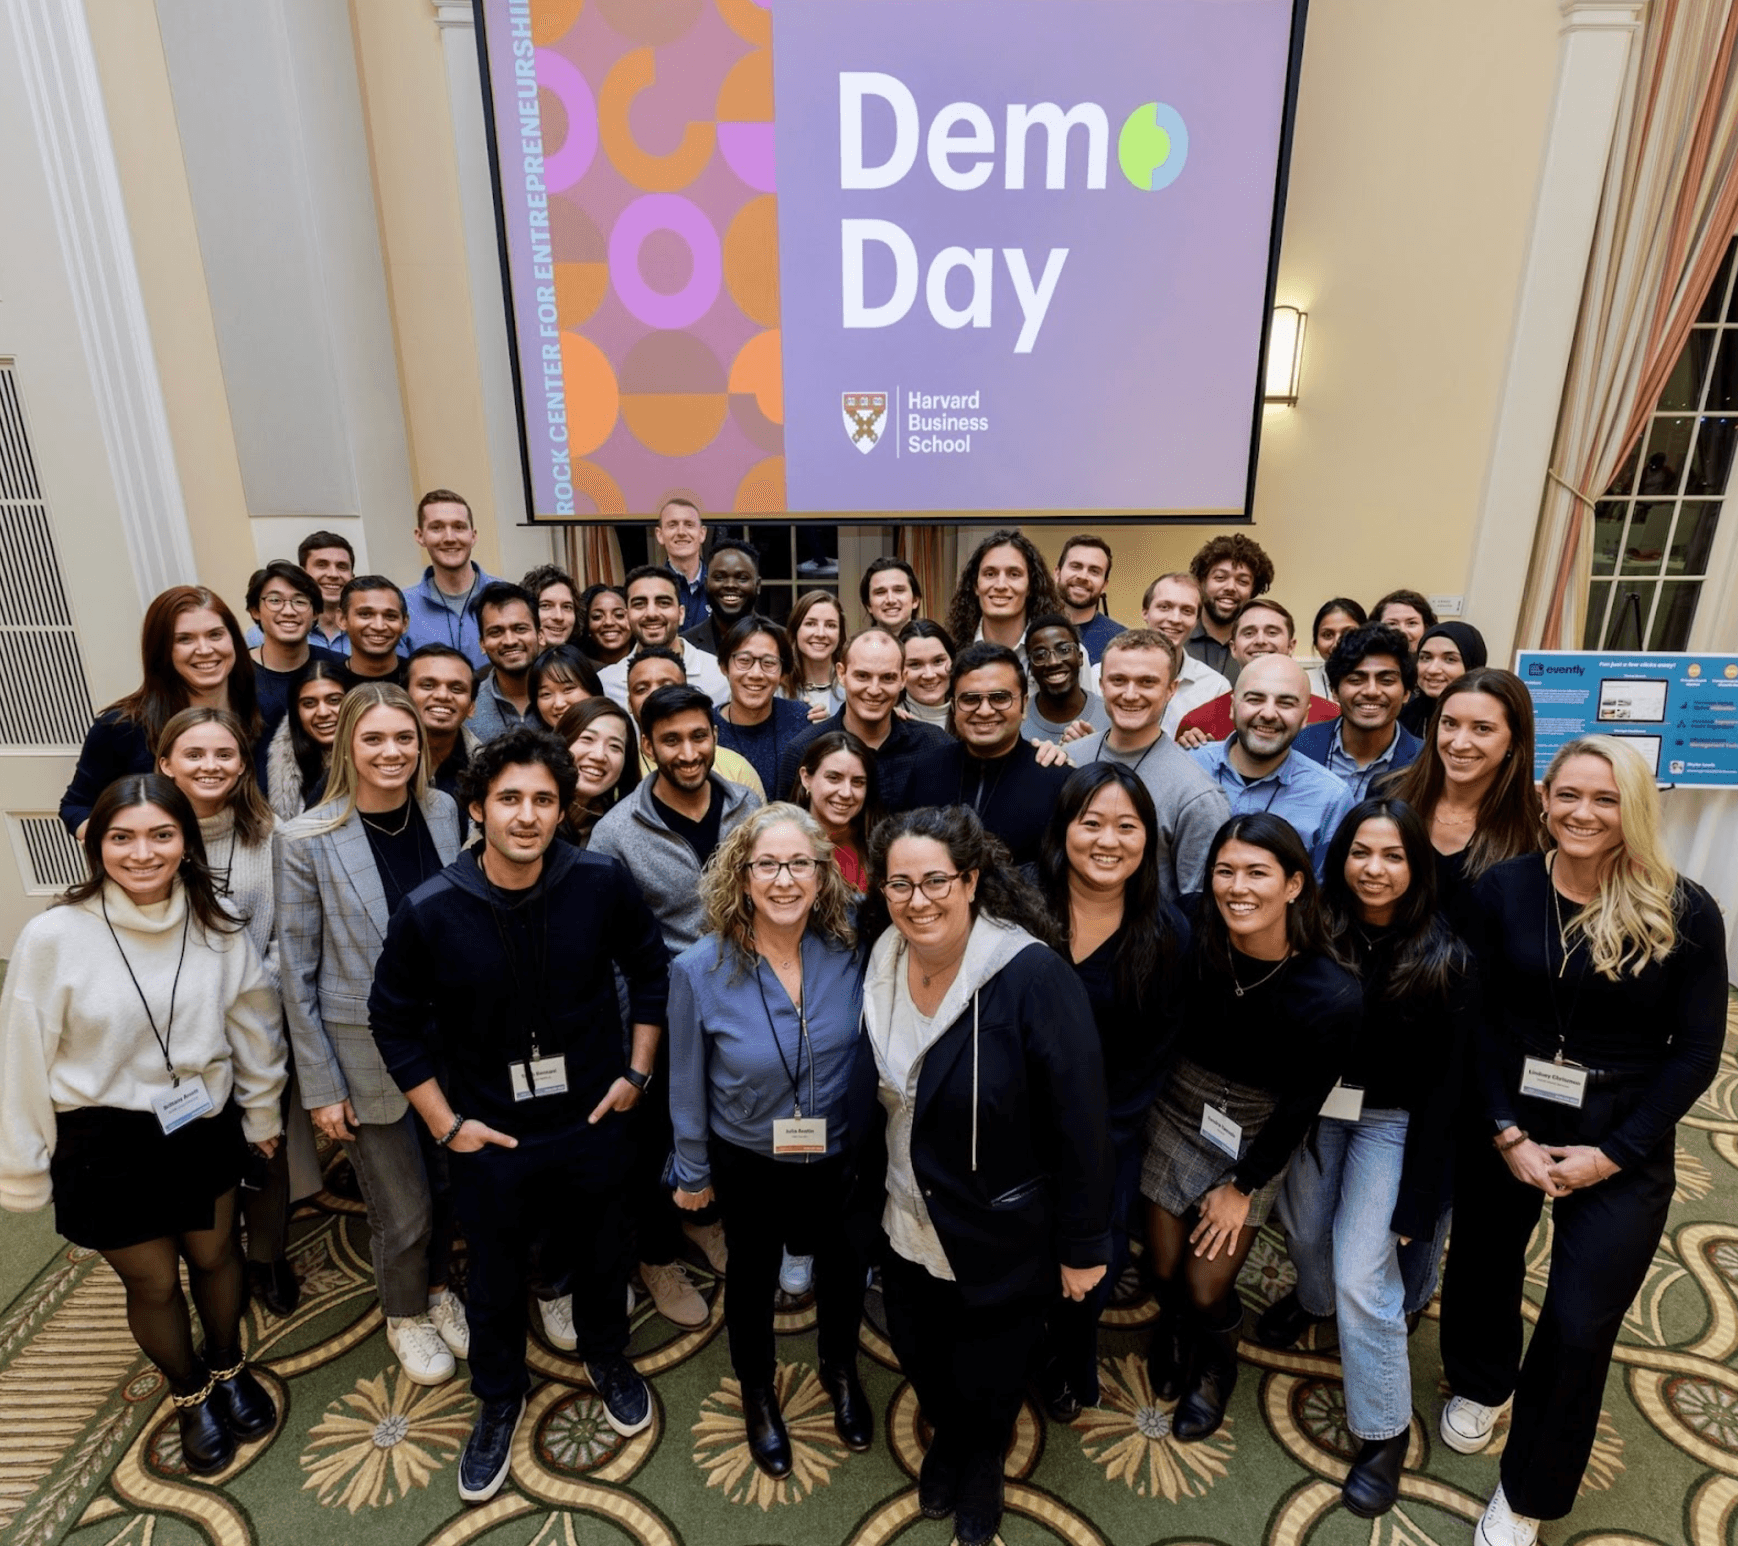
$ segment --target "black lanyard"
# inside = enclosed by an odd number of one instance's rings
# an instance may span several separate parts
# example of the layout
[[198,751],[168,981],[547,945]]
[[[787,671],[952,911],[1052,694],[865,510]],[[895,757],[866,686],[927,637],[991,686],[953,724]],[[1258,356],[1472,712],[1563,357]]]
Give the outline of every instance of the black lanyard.
[[179,1087],[179,1078],[174,1069],[169,1050],[180,977],[184,963],[192,912],[191,900],[184,898],[184,921],[180,952],[170,999],[166,1030],[159,1034],[151,1008],[109,917],[106,902],[106,884],[99,894],[104,920],[124,964],[138,996],[174,1087]]
[[[537,1014],[547,1018],[548,909],[541,877],[523,903],[513,904],[485,874],[484,879],[490,891],[490,915],[494,922],[512,981],[515,997],[524,1015],[528,1034],[527,1079],[530,1083],[529,1063],[542,1056],[535,1020]],[[534,973],[537,993],[535,1014],[527,1000],[518,957],[502,919],[503,912],[523,906],[528,908],[536,901],[542,901],[541,931],[535,928],[527,912],[527,930],[531,943],[531,968]]]
[[[758,964],[755,978],[775,1048],[792,1087],[794,1115],[800,1119],[802,1115],[801,1087],[800,1082],[805,1047],[809,1047],[809,1086],[811,1113],[814,1103],[814,1060],[809,1038],[806,1015],[806,979],[794,1005],[799,1019],[799,1038],[795,1070],[784,1053]],[[802,951],[799,943],[798,962],[802,964]]]
[[465,595],[463,604],[456,615],[447,603],[447,593],[440,590],[437,579],[430,577],[446,615],[450,645],[460,649],[465,617],[469,614],[470,606],[481,574],[473,562],[473,579]]
[[220,872],[215,866],[208,864],[214,881],[220,894],[225,897],[233,895],[232,880],[234,858],[237,836],[232,817],[226,863]]
[[[1573,946],[1568,945],[1562,923],[1561,902],[1555,885],[1551,866],[1546,865],[1545,926],[1545,955],[1547,971],[1546,987],[1558,1033],[1558,1043],[1554,1061],[1561,1064],[1564,1060],[1568,1031],[1573,1025],[1575,1013],[1588,974],[1585,968],[1578,972],[1566,1015],[1559,1002],[1557,985],[1583,942],[1579,938]],[[1550,941],[1554,934],[1559,944],[1560,958],[1553,973]]]

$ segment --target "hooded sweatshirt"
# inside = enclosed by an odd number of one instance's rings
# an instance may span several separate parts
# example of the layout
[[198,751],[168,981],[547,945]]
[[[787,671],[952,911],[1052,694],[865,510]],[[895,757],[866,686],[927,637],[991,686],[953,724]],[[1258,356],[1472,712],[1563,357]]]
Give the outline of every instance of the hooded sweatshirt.
[[[49,1166],[56,1142],[56,1113],[95,1107],[150,1112],[152,1097],[171,1086],[159,1035],[167,1039],[170,1065],[182,1082],[201,1077],[217,1114],[234,1094],[249,1141],[269,1139],[281,1131],[278,1103],[287,1075],[278,1001],[246,931],[208,933],[189,915],[185,891],[177,880],[165,901],[141,907],[113,882],[83,902],[51,909],[27,922],[14,948],[0,1001],[0,1204],[13,1210],[41,1207],[51,1200]],[[154,1035],[140,993],[157,1025]]]
[[1058,1265],[1091,1266],[1109,1261],[1111,1168],[1105,1088],[1098,1036],[1084,991],[1066,962],[1023,930],[981,914],[973,924],[959,972],[926,1028],[917,1016],[894,1013],[907,961],[902,937],[891,928],[875,943],[864,985],[864,1014],[879,1073],[879,1101],[886,1118],[886,1199],[882,1224],[895,1251],[937,1276],[958,1281],[968,1303],[988,1303],[1055,1291]]
[[[613,968],[626,978],[631,1022],[663,1025],[668,988],[668,959],[657,924],[626,869],[613,858],[558,843],[548,849],[539,881],[523,891],[504,891],[492,886],[471,849],[409,895],[392,916],[369,998],[369,1022],[381,1059],[404,1092],[438,1076],[454,1110],[515,1136],[581,1127],[628,1063]],[[567,1093],[515,1101],[511,1068],[533,1057],[565,1056]]]

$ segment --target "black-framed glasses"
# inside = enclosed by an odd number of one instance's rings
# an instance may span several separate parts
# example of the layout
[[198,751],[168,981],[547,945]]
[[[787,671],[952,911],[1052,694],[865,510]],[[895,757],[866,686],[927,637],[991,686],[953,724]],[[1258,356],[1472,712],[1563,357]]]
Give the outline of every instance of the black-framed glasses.
[[750,861],[744,868],[758,879],[767,882],[775,881],[781,871],[787,871],[793,881],[800,883],[812,877],[818,868],[818,862],[811,856],[798,856],[782,862],[769,856],[763,856]]
[[739,667],[746,671],[756,669],[767,675],[779,675],[782,663],[777,655],[759,656],[740,651],[731,657],[730,665]]
[[1069,641],[1052,647],[1043,647],[1031,650],[1028,657],[1032,664],[1053,661],[1073,661],[1079,657],[1079,647]]
[[972,691],[957,693],[953,700],[955,707],[971,713],[985,704],[998,711],[1005,711],[1013,706],[1016,700],[1016,693],[1005,689],[999,689],[986,692]]
[[271,612],[286,611],[293,613],[309,612],[313,610],[312,603],[304,596],[299,593],[287,596],[280,593],[267,593],[260,597],[260,605]]
[[903,905],[909,903],[915,891],[920,889],[925,897],[933,901],[944,900],[950,895],[954,885],[961,877],[961,872],[946,873],[935,872],[924,876],[916,883],[904,877],[897,877],[881,884],[880,888],[886,899]]

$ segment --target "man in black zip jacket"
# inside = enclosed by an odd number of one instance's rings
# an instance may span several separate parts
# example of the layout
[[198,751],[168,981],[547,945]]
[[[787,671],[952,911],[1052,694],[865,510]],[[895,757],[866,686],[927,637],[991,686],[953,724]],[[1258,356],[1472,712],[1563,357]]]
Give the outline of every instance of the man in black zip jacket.
[[[524,1356],[529,1253],[533,1240],[553,1233],[559,1254],[571,1260],[578,1350],[613,1428],[628,1436],[651,1422],[650,1394],[624,1354],[629,1337],[624,1298],[633,1253],[622,1200],[634,1136],[632,1112],[649,1078],[666,1008],[669,958],[656,920],[621,862],[552,841],[574,794],[578,775],[568,749],[546,730],[518,726],[480,748],[466,772],[462,791],[482,840],[407,898],[390,924],[369,1001],[370,1026],[384,1062],[436,1139],[449,1153],[454,1206],[469,1247],[470,1368],[481,1411],[458,1468],[460,1497],[473,1504],[493,1496],[504,1480],[530,1380]],[[627,1049],[613,972],[618,967],[627,984],[632,1047]]]
[[958,739],[924,751],[913,768],[904,805],[964,805],[974,810],[987,830],[1003,841],[1017,866],[1036,861],[1046,827],[1062,787],[1074,769],[1067,761],[1041,766],[1036,748],[1022,736],[1026,705],[1026,677],[1018,656],[1008,647],[980,640],[961,650],[952,669],[950,728]]

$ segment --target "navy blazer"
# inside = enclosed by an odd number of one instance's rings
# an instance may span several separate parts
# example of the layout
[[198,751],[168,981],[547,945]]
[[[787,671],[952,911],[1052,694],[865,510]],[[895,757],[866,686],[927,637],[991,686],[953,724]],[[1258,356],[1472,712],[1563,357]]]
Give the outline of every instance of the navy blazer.
[[[1342,720],[1338,718],[1304,726],[1292,745],[1298,753],[1319,764],[1326,766],[1334,735]],[[1392,757],[1385,772],[1394,772],[1411,764],[1423,751],[1423,742],[1397,722],[1395,727],[1397,739]]]

